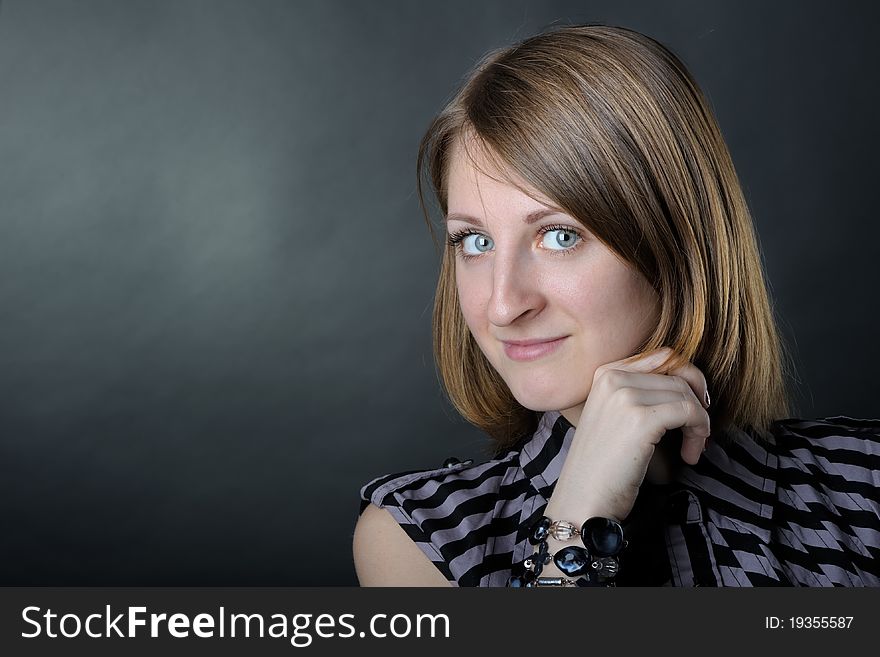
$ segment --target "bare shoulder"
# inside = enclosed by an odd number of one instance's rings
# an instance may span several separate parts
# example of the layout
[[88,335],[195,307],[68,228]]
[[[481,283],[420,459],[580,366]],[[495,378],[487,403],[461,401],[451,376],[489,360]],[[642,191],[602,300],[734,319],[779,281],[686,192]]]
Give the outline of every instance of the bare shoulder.
[[355,528],[353,540],[353,550],[356,572],[361,586],[450,586],[449,582],[431,561],[407,535],[390,513],[386,510],[371,504],[362,512]]

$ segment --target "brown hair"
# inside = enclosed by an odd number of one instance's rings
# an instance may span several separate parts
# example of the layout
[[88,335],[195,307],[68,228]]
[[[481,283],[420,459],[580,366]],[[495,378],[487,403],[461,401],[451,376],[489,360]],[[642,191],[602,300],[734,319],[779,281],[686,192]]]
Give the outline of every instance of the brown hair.
[[[790,416],[790,401],[783,381],[791,361],[774,322],[753,224],[731,157],[707,101],[683,63],[659,42],[630,29],[594,24],[558,27],[485,55],[430,126],[421,141],[417,162],[419,199],[436,244],[424,193],[423,175],[432,188],[445,217],[448,211],[446,178],[449,154],[457,141],[470,156],[468,143],[477,143],[502,171],[511,171],[578,221],[648,281],[659,295],[661,309],[658,325],[636,354],[667,346],[675,352],[669,365],[691,361],[705,373],[712,398],[713,434],[732,425],[766,432],[774,419]],[[521,407],[477,345],[462,316],[456,291],[454,250],[448,245],[443,253],[433,312],[434,353],[442,383],[451,402],[466,420],[493,436],[499,451],[534,431],[541,413]]]

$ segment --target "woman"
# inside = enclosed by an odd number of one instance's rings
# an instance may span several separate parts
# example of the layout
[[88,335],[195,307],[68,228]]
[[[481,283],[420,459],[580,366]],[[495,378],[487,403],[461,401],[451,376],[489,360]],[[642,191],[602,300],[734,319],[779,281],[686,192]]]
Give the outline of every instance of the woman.
[[383,476],[365,485],[354,540],[355,565],[361,585],[562,586],[657,585],[693,586],[880,585],[879,422],[838,417],[812,421],[791,419],[784,379],[789,363],[772,316],[753,225],[728,151],[705,98],[682,63],[658,42],[629,29],[589,25],[557,28],[486,56],[425,134],[417,160],[442,208],[447,237],[434,308],[435,355],[447,394],[463,416],[495,439],[495,457],[482,464],[447,462],[442,468]]

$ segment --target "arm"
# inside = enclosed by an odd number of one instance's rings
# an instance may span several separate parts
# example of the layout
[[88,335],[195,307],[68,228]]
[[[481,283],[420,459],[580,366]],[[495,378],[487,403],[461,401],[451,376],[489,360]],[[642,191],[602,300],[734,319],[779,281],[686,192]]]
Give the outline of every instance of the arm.
[[[704,375],[691,363],[669,370],[661,363],[672,353],[667,348],[649,354],[610,363],[596,369],[589,395],[582,412],[568,453],[544,515],[554,520],[566,520],[578,526],[589,517],[604,516],[623,522],[628,516],[651,464],[664,455],[655,452],[666,431],[681,427],[683,439],[680,452],[683,460],[693,465],[699,459],[710,431],[707,404],[699,401],[706,384]],[[580,544],[580,540],[559,541],[549,536],[547,543],[551,555],[563,547]],[[563,575],[552,561],[543,568],[545,577]]]
[[362,513],[355,528],[353,543],[353,553],[358,580],[361,586],[428,586],[435,587],[451,585],[439,570],[407,535],[388,511],[371,504]]

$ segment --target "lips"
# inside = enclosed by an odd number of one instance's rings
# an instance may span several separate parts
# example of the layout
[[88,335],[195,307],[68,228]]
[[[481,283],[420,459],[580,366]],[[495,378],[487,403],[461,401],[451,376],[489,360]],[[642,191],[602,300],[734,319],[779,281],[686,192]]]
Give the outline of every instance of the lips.
[[532,361],[549,355],[557,350],[568,336],[543,340],[503,341],[505,354],[512,360],[519,361]]

